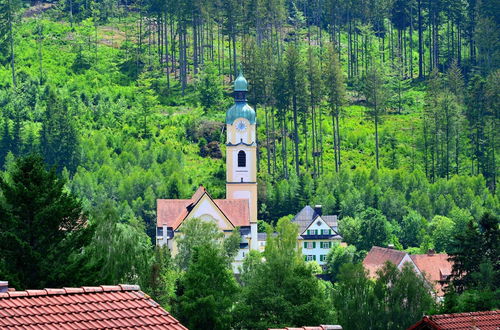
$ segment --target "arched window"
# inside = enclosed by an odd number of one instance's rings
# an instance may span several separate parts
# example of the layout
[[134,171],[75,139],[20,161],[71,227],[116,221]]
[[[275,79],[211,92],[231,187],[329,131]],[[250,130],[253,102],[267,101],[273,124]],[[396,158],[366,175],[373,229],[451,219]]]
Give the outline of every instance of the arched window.
[[246,167],[246,155],[244,151],[242,150],[241,149],[238,153],[238,167]]

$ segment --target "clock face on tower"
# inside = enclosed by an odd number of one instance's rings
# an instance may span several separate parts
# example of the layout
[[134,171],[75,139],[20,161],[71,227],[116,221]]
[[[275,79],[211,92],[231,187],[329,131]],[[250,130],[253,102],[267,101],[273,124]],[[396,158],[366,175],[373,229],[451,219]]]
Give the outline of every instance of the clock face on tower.
[[236,129],[240,131],[245,131],[245,130],[247,127],[246,123],[243,121],[241,120],[236,123]]

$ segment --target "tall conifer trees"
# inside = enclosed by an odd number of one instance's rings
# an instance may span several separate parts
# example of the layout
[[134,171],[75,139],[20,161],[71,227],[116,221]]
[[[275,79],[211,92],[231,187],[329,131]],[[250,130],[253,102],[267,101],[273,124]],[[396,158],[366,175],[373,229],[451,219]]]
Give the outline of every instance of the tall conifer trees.
[[328,50],[328,54],[326,66],[326,77],[325,82],[332,121],[334,148],[335,168],[338,173],[341,164],[340,151],[339,115],[346,99],[345,83],[343,73],[339,62],[337,53],[331,45]]

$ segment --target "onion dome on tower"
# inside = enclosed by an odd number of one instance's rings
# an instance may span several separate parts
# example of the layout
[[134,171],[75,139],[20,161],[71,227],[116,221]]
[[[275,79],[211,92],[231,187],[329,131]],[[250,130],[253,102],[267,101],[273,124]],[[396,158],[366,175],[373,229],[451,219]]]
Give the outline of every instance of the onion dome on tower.
[[226,124],[232,125],[234,121],[238,118],[244,118],[248,120],[250,124],[254,125],[256,121],[256,117],[254,109],[247,103],[246,94],[248,90],[248,84],[240,69],[239,75],[234,82],[234,93],[235,103],[232,107],[227,110],[226,115]]

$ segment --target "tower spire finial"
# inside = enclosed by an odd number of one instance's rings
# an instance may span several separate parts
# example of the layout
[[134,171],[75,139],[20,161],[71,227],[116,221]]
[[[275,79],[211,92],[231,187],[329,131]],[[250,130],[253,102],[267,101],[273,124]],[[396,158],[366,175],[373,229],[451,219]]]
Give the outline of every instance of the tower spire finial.
[[237,92],[247,92],[248,90],[248,85],[247,81],[243,75],[243,71],[241,63],[239,66],[239,74],[237,78],[235,79],[234,84],[234,91]]

